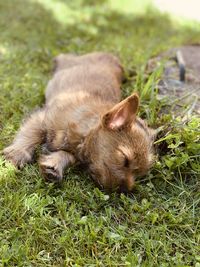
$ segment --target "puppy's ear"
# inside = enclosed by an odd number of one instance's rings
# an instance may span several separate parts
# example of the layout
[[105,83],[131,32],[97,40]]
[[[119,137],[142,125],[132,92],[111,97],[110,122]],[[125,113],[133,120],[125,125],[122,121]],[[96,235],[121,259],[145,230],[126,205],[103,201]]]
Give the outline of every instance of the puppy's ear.
[[133,94],[114,106],[110,111],[103,115],[102,120],[102,124],[105,128],[113,130],[117,130],[127,126],[134,122],[135,120],[139,105],[139,96],[135,93]]

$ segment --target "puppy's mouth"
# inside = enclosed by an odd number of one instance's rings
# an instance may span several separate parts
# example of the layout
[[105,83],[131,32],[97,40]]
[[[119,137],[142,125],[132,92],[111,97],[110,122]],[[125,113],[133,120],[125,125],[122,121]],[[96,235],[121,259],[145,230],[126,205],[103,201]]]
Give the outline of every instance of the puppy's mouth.
[[101,180],[107,181],[105,180],[109,180],[109,177],[104,177],[104,179],[99,178],[99,176],[93,171],[89,171],[89,173],[91,177],[96,185],[98,187],[102,190],[110,193],[114,192],[123,193],[129,193],[133,190],[134,186],[135,180],[133,176],[129,177],[125,180],[122,180],[119,184],[111,185],[107,186],[109,185],[105,182],[105,185]]

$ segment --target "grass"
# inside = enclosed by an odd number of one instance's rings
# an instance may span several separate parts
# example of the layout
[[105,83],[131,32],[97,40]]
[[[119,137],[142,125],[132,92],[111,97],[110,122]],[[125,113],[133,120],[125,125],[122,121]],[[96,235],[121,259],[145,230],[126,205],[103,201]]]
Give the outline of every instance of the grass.
[[123,88],[124,96],[137,89],[142,96],[141,115],[146,118],[153,127],[164,127],[156,142],[158,158],[154,167],[148,175],[138,180],[135,191],[131,195],[115,194],[108,195],[96,188],[90,179],[82,170],[72,169],[66,171],[66,178],[61,187],[45,183],[39,173],[37,163],[26,166],[22,171],[17,171],[1,157],[0,162],[0,266],[38,266],[164,266],[191,266],[200,267],[200,166],[199,162],[200,140],[199,132],[200,120],[193,115],[186,121],[170,112],[163,114],[162,109],[165,103],[156,99],[156,83],[160,76],[160,71],[154,73],[147,79],[145,75],[145,66],[148,59],[158,53],[176,45],[200,41],[199,25],[193,22],[180,24],[148,6],[150,1],[108,1],[78,0],[74,1],[54,0],[8,0],[0,2],[0,25],[1,31],[0,54],[0,149],[4,148],[13,138],[24,116],[43,103],[45,86],[50,76],[53,57],[62,52],[84,53],[97,50],[110,51],[120,56],[126,69],[137,71],[136,77],[130,78]]

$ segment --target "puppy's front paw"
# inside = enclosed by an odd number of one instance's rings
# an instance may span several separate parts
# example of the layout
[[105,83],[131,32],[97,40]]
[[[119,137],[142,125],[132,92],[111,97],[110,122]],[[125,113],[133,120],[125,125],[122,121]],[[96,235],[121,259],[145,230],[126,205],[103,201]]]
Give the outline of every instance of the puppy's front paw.
[[40,169],[44,177],[47,181],[54,182],[58,182],[62,181],[63,177],[63,170],[59,164],[59,163],[52,154],[48,155],[45,155],[41,156],[39,161],[40,167]]
[[20,149],[21,148],[14,144],[12,144],[3,150],[3,152],[5,159],[9,161],[15,166],[19,168],[22,168],[24,165],[32,160],[32,153],[31,155],[28,151]]

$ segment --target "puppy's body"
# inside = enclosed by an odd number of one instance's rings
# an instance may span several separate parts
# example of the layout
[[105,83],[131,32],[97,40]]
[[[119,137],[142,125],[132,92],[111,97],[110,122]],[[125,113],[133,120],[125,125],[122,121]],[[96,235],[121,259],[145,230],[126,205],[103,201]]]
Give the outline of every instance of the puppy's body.
[[49,147],[52,150],[64,149],[64,146],[71,146],[75,154],[77,151],[76,146],[70,145],[74,142],[80,143],[81,140],[76,140],[75,136],[79,135],[78,139],[82,139],[87,136],[91,129],[96,127],[102,115],[120,100],[120,88],[122,76],[122,69],[117,58],[113,57],[112,55],[100,53],[93,53],[88,55],[78,57],[70,55],[60,55],[55,60],[56,69],[53,78],[49,83],[46,90],[46,110],[45,123],[48,130],[47,137],[47,142]]
[[31,161],[36,145],[46,143],[47,148],[51,153],[40,157],[39,163],[43,173],[47,178],[56,179],[62,179],[64,169],[77,161],[86,162],[93,177],[103,188],[114,189],[118,188],[128,190],[133,188],[135,175],[144,173],[149,169],[152,159],[152,131],[146,126],[142,120],[136,117],[139,100],[136,94],[133,95],[119,103],[120,99],[120,88],[123,72],[123,70],[118,59],[110,54],[104,53],[92,53],[84,56],[66,55],[59,55],[55,60],[55,72],[46,89],[46,104],[44,108],[32,114],[26,122],[21,128],[12,145],[5,149],[4,153],[7,158],[17,166],[21,167],[27,162]]

